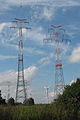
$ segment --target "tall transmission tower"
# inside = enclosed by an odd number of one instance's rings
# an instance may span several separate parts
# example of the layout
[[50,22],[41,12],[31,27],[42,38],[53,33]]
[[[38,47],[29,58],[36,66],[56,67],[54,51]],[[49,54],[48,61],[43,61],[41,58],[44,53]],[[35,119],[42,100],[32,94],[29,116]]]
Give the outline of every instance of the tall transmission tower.
[[10,82],[8,80],[8,93],[7,98],[9,101],[10,95]]
[[14,26],[10,28],[18,29],[19,33],[19,39],[18,46],[19,50],[18,55],[18,76],[17,81],[16,96],[16,102],[23,102],[27,97],[26,89],[25,85],[24,74],[24,62],[23,47],[23,29],[32,29],[24,26],[26,25],[24,24],[29,23],[26,19],[22,19],[16,18],[15,19],[13,22],[17,23],[17,26]]
[[67,42],[70,40],[66,39],[65,38],[65,30],[61,27],[63,26],[57,26],[51,25],[51,28],[49,29],[50,35],[49,33],[50,38],[47,38],[43,40],[47,42],[48,43],[52,43],[53,41],[56,48],[56,54],[55,69],[55,86],[54,90],[55,98],[59,95],[62,94],[65,84],[64,79],[63,71],[61,59],[61,52],[60,47],[61,43],[65,41]]
[[47,102],[49,105],[49,87],[44,86],[44,89],[46,89],[46,92]]

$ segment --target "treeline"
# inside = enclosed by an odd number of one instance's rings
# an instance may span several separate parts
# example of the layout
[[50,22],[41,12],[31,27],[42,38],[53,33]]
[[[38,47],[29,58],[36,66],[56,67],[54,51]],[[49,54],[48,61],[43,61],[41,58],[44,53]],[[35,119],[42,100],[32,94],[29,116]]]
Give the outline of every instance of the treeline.
[[6,101],[6,100],[2,98],[1,93],[1,89],[0,91],[0,105],[10,105],[14,106],[19,105],[29,105],[27,106],[32,105],[34,105],[34,99],[32,98],[27,98],[26,101],[25,99],[23,103],[15,103],[14,97],[13,99],[12,97],[10,98]]
[[25,105],[10,106],[6,107],[8,106],[1,106],[0,109],[0,118],[3,118],[0,120],[80,120],[80,79],[77,79],[76,82],[72,83],[71,85],[67,85],[64,90],[63,94],[59,96],[58,97],[52,104],[46,105],[33,105],[27,106],[27,104]]
[[72,83],[71,85],[67,85],[64,90],[62,95],[58,96],[58,99],[55,100],[54,105],[54,106],[58,107],[55,109],[55,112],[58,114],[56,115],[61,117],[61,119],[59,118],[61,120],[80,120],[80,79],[79,78],[75,81],[77,82]]

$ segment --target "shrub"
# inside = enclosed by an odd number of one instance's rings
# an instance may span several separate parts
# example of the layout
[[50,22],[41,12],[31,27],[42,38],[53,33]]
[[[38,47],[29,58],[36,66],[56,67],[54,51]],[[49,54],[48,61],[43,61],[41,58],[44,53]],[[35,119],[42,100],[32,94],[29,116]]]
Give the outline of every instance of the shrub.
[[8,99],[8,105],[14,105],[15,104],[14,100],[15,99],[11,97],[11,98]]
[[24,100],[23,104],[26,105],[34,105],[34,99],[33,98],[29,98],[29,99]]

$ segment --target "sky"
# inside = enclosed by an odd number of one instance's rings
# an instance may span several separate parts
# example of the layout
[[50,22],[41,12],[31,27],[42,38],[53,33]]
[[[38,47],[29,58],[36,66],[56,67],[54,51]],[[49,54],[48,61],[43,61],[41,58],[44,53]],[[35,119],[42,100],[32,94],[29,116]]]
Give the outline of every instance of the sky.
[[61,25],[64,30],[65,28],[66,34],[71,41],[69,44],[63,43],[61,49],[61,56],[63,65],[63,69],[65,85],[69,84],[76,80],[80,75],[80,11],[80,0],[28,0],[0,0],[0,88],[2,91],[2,96],[7,99],[8,89],[8,80],[10,83],[10,96],[15,98],[16,87],[17,77],[17,68],[18,42],[19,39],[18,32],[19,31],[9,28],[15,24],[11,21],[14,21],[14,18],[26,18],[28,22],[30,23],[26,26],[31,27],[31,30],[23,30],[23,35],[24,35],[23,39],[24,43],[24,67],[25,77],[27,92],[28,97],[33,97],[36,103],[47,103],[46,91],[45,87],[49,87],[49,102],[52,102],[54,95],[55,72],[55,47],[53,44],[47,45],[49,44],[45,45],[43,42],[44,37],[45,38],[48,33],[48,29],[49,29],[51,25]]

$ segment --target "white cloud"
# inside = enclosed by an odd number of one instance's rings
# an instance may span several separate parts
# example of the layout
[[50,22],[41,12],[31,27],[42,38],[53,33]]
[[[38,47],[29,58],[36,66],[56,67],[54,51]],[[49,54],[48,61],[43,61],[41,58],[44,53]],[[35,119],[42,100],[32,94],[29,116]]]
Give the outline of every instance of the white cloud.
[[[1,40],[0,43],[1,46],[12,48],[16,50],[18,50],[18,31],[14,30],[15,29],[10,29],[11,26],[13,26],[13,24],[8,22],[9,23],[4,22],[2,23],[0,23],[0,27],[1,25],[0,30],[1,34],[0,35]],[[26,35],[27,33],[27,38],[31,40],[32,41],[34,41],[39,44],[43,44],[43,41],[44,35],[42,27],[37,27],[39,28],[35,28],[30,31],[25,32],[27,31],[24,29],[23,28],[24,40],[26,40]],[[39,49],[30,47],[26,47],[25,49],[24,47],[24,52],[27,52],[27,55],[32,55],[32,54],[36,55],[41,54],[45,54],[45,52]],[[8,56],[9,57],[4,57],[6,58],[10,57]],[[2,59],[2,56],[1,57]]]
[[52,9],[54,8],[50,8],[44,7],[44,8],[42,12],[41,18],[42,18],[46,19],[51,20],[51,19],[54,15],[55,14],[56,8]]
[[[7,70],[9,71],[1,72],[0,75],[0,89],[2,90],[2,94],[3,94],[7,95],[7,91],[8,81],[10,82],[11,91],[9,92],[11,92],[11,96],[14,97],[15,97],[16,86],[17,78],[17,72],[13,70]],[[35,75],[38,69],[36,66],[30,66],[30,67],[24,70],[25,80],[25,82],[30,82],[30,81]]]
[[9,71],[1,72],[0,75],[0,82],[4,82],[9,81],[14,82],[17,74],[16,72],[12,70],[7,70]]
[[6,0],[5,1],[1,0],[0,1],[0,10],[9,10],[10,8],[8,4],[7,5]]
[[50,55],[42,58],[38,61],[38,64],[41,66],[39,67],[47,65],[51,63],[51,57],[52,59],[54,55],[52,54],[54,53],[50,53]]
[[27,36],[30,40],[34,40],[35,42],[39,44],[43,44],[43,40],[45,35],[43,32],[43,31],[42,27],[37,27],[39,28],[34,28],[29,32],[28,30],[27,35]]
[[39,21],[43,19],[46,20],[50,20],[48,21],[53,20],[51,19],[55,17],[56,10],[57,12],[57,7],[53,6],[46,6],[48,5],[44,6],[46,5],[42,6],[37,6],[33,5],[31,8],[32,14],[31,16],[34,21],[33,23],[36,24],[36,22],[38,23],[41,22]]
[[[7,32],[9,32],[8,36],[10,33],[9,30],[12,25],[12,23],[10,22],[4,22],[0,23],[0,36],[1,40],[3,40],[4,42],[4,37],[5,39],[6,42],[7,38],[5,38],[7,36]],[[1,41],[0,42],[1,44]]]
[[80,62],[80,46],[79,46],[75,48],[74,48],[70,57],[69,58],[70,62],[75,63]]
[[25,48],[24,47],[24,51],[26,52],[26,55],[42,55],[46,54],[45,51],[44,51],[40,49],[29,47]]
[[32,78],[33,77],[36,75],[36,71],[39,69],[35,66],[30,66],[28,69],[24,70],[25,76],[25,80],[30,81]]
[[18,57],[16,56],[6,56],[0,55],[0,60],[11,59],[16,59]]
[[[24,54],[25,56],[36,55],[42,55],[46,54],[46,52],[40,49],[38,49],[34,47],[35,48],[29,47],[24,47],[23,52],[24,50]],[[5,47],[11,48],[18,51],[18,45],[9,43],[4,43],[6,44],[0,44]],[[9,56],[5,56],[1,55],[1,58],[6,58],[6,59],[10,57],[13,58],[17,57],[15,56],[11,56],[13,57]]]
[[69,24],[68,26],[67,24],[66,36],[72,39],[73,38],[74,38],[76,34],[79,34],[79,29],[80,31],[79,27],[80,28],[79,24]]
[[[13,29],[11,33],[6,29],[9,28],[11,32],[10,26],[11,28],[12,24],[13,23],[0,23],[0,28],[1,36],[0,34],[1,38],[0,44],[7,47],[11,47],[15,49],[18,49],[18,45],[9,43],[9,42],[14,41],[15,44],[16,40],[18,42],[17,38],[18,40],[18,36],[15,30],[13,33]],[[25,37],[26,35],[27,34],[29,35],[27,37],[32,40],[33,40],[38,43],[40,42],[43,43],[43,40],[44,36],[43,38],[44,34],[42,33],[42,29],[40,26],[39,28],[35,28],[35,29],[29,32],[28,30],[28,33],[25,32],[27,31],[23,29],[23,33]],[[35,49],[37,48],[32,48],[28,47],[27,50],[25,47],[24,50],[25,50],[29,52],[29,53],[33,53],[34,52],[36,54],[43,54],[43,51],[39,50]],[[9,32],[9,34],[8,34],[9,36],[7,36],[7,32]],[[11,36],[9,35],[10,34],[11,34]]]
[[72,80],[69,85],[71,85],[76,82],[76,80]]
[[13,44],[9,43],[5,43],[7,42],[0,44],[5,47],[12,48],[16,50],[18,50],[18,45]]
[[65,54],[66,56],[66,54],[70,49],[70,42],[65,43],[67,44],[63,43],[61,43],[60,47],[61,53],[60,54],[62,58]]
[[1,28],[0,26],[0,35],[1,41],[0,39],[0,44],[6,44],[6,42],[15,41],[16,41],[16,38],[18,38],[18,31],[16,31],[16,30],[9,28],[13,26],[13,23],[9,22],[4,22],[0,23]]
[[66,35],[71,38],[74,37],[75,33],[75,31],[74,33],[71,29],[71,31],[66,31]]
[[40,5],[47,6],[45,5],[50,6],[60,7],[69,6],[80,6],[80,1],[78,0],[74,1],[76,0],[56,0],[58,1],[54,0],[23,0],[25,1],[17,0],[4,0],[6,1],[0,0],[0,7],[1,5],[0,10],[6,10],[11,9],[11,6],[20,6],[22,3],[23,7],[25,5]]
[[52,13],[49,9],[45,8],[44,9],[43,16],[49,19],[51,19],[52,15]]
[[[42,27],[40,26],[38,27],[34,27],[30,29],[32,30],[28,30],[24,29],[23,30],[24,39],[26,39],[27,36],[27,40],[28,39],[32,41],[36,41],[34,42],[41,44],[43,43],[43,41],[45,35]],[[14,35],[13,33],[13,38],[17,37],[16,36],[16,34]]]
[[6,27],[11,27],[12,23],[10,22],[4,22],[0,23],[1,28],[0,26],[0,31],[1,31]]
[[36,5],[47,5],[60,6],[79,6],[80,5],[80,1],[76,0],[77,1],[73,0],[68,0],[70,1],[62,0],[56,0],[58,1],[54,0],[26,0],[22,1],[22,2],[20,1],[22,0],[5,0],[5,2],[4,2],[1,0],[1,4],[7,3],[5,4],[8,5],[20,5],[20,3],[21,3],[24,5],[33,5],[31,4]]
[[40,62],[40,64],[46,65],[50,63],[50,61],[49,57],[44,57],[42,58],[41,58],[39,62]]
[[55,97],[56,96],[55,92],[50,92],[49,95],[49,97]]
[[6,23],[0,23],[0,32],[2,32],[5,27],[9,25]]
[[71,24],[67,26],[69,27],[68,28],[72,30],[80,30],[79,28],[79,24],[78,26],[75,24]]

